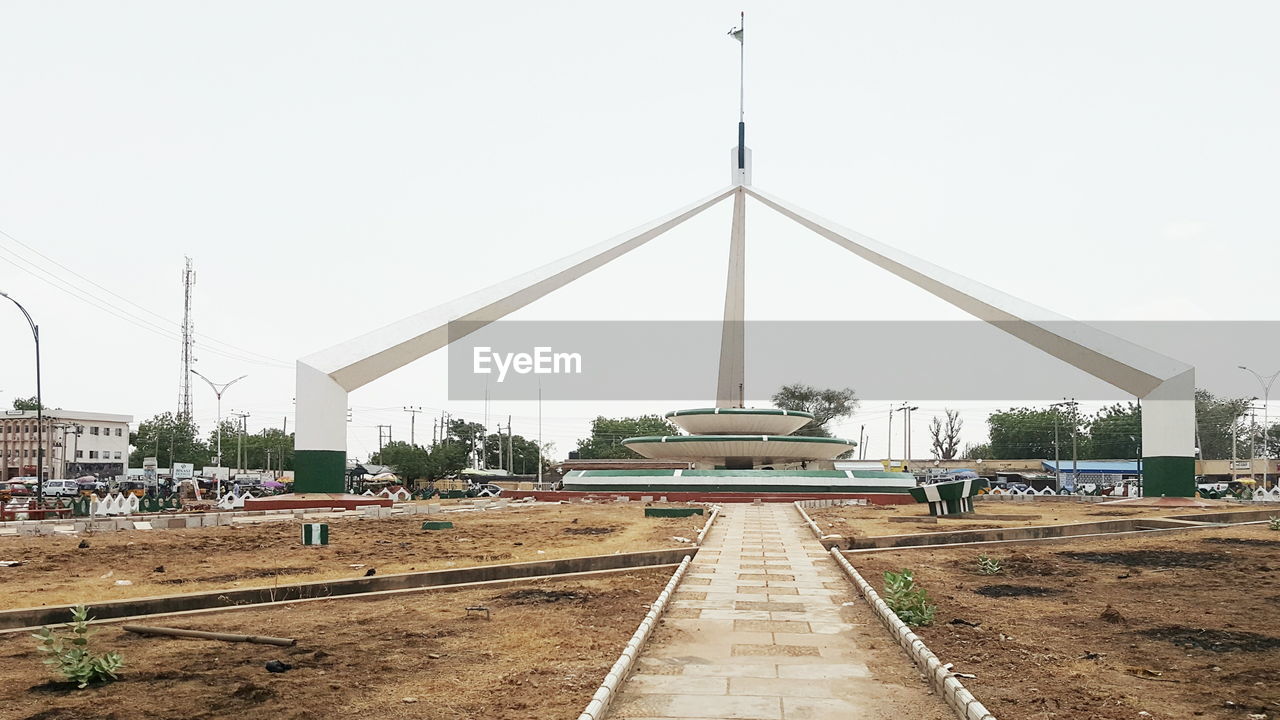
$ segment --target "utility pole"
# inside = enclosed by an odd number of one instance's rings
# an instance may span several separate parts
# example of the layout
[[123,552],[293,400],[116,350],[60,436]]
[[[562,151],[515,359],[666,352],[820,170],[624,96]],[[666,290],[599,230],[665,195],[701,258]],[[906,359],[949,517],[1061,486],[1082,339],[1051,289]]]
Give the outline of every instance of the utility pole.
[[507,432],[508,444],[508,469],[513,476],[514,474],[514,454],[511,415],[509,415],[508,420]]
[[[239,412],[233,411],[231,415],[240,419],[241,423],[241,428],[237,435],[237,474],[241,474],[244,468],[243,461],[243,439],[247,425],[246,420],[249,415],[247,412]],[[219,445],[221,439],[219,435]]]
[[904,437],[904,457],[903,468],[904,472],[909,472],[911,431],[910,417],[912,412],[918,409],[918,406],[912,406],[907,402],[903,402],[901,407],[897,408],[897,411],[902,411],[904,415],[905,430]]
[[542,489],[543,475],[543,460],[542,431],[542,395],[540,382],[539,381],[538,396],[538,466],[537,466],[539,489]]
[[[1069,400],[1065,398],[1062,402],[1055,403],[1049,407],[1053,408],[1066,407],[1071,407],[1073,425],[1072,426],[1072,436],[1073,486],[1078,487],[1078,448],[1077,444],[1078,432],[1077,433],[1079,423],[1077,415],[1078,404],[1074,398]],[[1055,468],[1058,462],[1057,437],[1058,413],[1055,413]]]
[[192,306],[192,288],[195,282],[195,275],[191,258],[186,256],[183,274],[184,296],[184,308],[182,332],[181,363],[182,367],[180,379],[178,419],[189,421],[192,417],[192,406],[190,380],[191,366],[193,359],[194,332],[191,314]]
[[411,445],[416,445],[416,436],[415,431],[416,419],[416,415],[424,411],[418,406],[407,406],[402,409],[406,412],[411,414]]
[[865,430],[865,424],[860,425],[859,446],[859,459],[865,459],[865,447],[866,443]]
[[892,422],[895,410],[895,409],[891,404],[888,420],[887,449],[887,465],[886,470],[891,472],[892,464]]
[[[391,442],[391,435],[392,425],[378,425],[379,441],[379,454],[380,464],[386,464],[382,456],[385,445]],[[384,428],[385,430],[385,437],[384,434]]]

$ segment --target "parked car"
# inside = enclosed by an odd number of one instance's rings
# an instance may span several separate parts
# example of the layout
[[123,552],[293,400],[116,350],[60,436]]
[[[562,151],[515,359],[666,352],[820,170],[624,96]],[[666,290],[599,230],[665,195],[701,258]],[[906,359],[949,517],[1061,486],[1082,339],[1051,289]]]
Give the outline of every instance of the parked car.
[[77,497],[81,494],[78,482],[73,480],[58,479],[60,480],[47,480],[44,484],[44,495],[54,497]]
[[104,494],[108,487],[107,483],[100,480],[80,479],[77,482],[79,488],[82,493],[96,493],[100,495]]
[[29,496],[34,494],[33,490],[23,482],[14,481],[10,481],[0,486],[0,493],[6,493],[12,496]]

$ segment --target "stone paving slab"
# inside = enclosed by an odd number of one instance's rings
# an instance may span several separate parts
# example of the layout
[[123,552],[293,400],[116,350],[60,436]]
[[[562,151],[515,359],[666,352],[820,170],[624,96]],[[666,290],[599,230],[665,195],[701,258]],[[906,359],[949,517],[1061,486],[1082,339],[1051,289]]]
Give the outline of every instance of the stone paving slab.
[[728,505],[721,513],[653,637],[637,662],[635,673],[623,684],[608,716],[613,720],[846,720],[870,717],[866,699],[883,691],[866,664],[867,654],[855,641],[854,627],[840,605],[853,597],[852,589],[789,505]]

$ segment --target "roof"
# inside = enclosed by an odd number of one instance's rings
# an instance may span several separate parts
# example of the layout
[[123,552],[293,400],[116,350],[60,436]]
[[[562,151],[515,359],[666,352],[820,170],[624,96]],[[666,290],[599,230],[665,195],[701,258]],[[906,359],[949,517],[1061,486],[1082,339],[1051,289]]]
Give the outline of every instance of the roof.
[[[1076,465],[1080,474],[1138,474],[1138,461],[1110,460],[1102,460],[1100,461],[1078,461]],[[1060,460],[1058,464],[1063,472],[1072,472],[1073,464],[1071,460]],[[1056,470],[1054,461],[1045,460],[1041,462],[1045,470],[1052,472]]]
[[[70,410],[66,410],[58,408],[45,408],[43,414],[44,419],[55,421],[61,420],[84,421],[111,422],[128,424],[133,422],[133,416]],[[0,419],[37,419],[37,412],[33,410],[27,411],[19,411],[7,410]]]

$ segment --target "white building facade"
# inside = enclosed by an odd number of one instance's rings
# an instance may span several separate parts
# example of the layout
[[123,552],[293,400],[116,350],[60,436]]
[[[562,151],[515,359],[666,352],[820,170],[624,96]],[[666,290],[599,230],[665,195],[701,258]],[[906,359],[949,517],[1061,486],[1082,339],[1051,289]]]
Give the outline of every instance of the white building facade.
[[[43,420],[44,474],[45,479],[76,478],[87,474],[106,479],[124,475],[128,463],[131,416],[55,409],[46,410]],[[39,441],[36,411],[9,411],[0,420],[0,482],[14,477],[37,476],[37,449]]]

